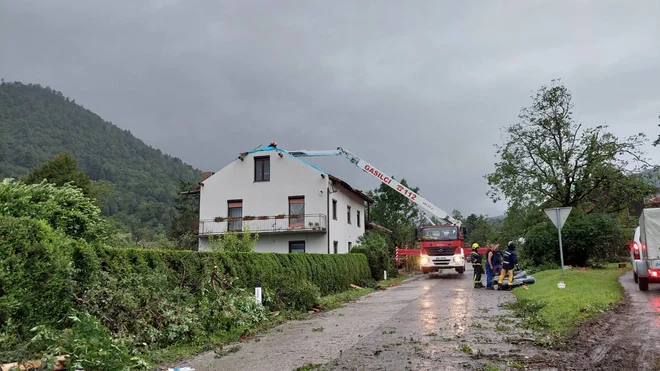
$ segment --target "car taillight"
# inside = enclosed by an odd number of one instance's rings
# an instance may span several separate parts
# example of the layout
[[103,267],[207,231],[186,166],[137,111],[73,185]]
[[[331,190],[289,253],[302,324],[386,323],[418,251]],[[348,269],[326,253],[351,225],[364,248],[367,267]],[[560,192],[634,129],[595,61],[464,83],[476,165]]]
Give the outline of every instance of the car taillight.
[[650,270],[649,273],[650,276],[654,277],[658,277],[658,271],[652,270]]
[[635,241],[633,244],[633,250],[634,258],[635,260],[639,260],[640,258],[639,246]]

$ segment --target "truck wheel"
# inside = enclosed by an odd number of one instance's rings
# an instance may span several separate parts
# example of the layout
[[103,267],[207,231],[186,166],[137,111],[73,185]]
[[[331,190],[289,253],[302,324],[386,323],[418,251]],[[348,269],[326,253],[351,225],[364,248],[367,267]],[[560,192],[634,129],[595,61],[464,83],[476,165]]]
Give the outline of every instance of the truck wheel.
[[639,290],[642,291],[648,291],[648,277],[639,277],[638,280]]
[[633,272],[634,280],[635,283],[638,283],[638,277],[637,273]]
[[464,268],[456,268],[456,270],[459,274],[463,274],[464,272]]
[[429,270],[428,269],[424,269],[423,267],[422,271],[424,275],[425,274],[429,273]]

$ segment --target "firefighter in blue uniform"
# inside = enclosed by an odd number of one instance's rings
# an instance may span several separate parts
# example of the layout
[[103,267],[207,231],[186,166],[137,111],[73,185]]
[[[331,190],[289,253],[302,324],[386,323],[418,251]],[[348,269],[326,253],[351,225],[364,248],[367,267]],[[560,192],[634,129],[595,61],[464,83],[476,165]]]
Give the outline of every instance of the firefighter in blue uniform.
[[507,288],[510,289],[513,281],[513,271],[515,266],[518,262],[517,255],[515,251],[515,245],[513,241],[508,242],[507,248],[503,254],[503,264],[501,272],[499,277],[498,284],[498,290],[503,289],[502,286],[504,279],[505,275],[508,275],[508,283]]

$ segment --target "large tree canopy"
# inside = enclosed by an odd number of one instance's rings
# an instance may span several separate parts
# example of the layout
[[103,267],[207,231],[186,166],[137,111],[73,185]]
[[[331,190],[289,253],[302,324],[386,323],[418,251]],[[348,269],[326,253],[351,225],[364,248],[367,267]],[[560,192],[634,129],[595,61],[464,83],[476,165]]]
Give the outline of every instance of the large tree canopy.
[[[376,223],[389,229],[393,232],[391,237],[394,244],[402,246],[413,243],[414,235],[414,229],[419,223],[421,216],[416,204],[395,190],[385,184],[381,184],[377,189],[368,192],[369,196],[374,199],[374,203],[370,210],[370,219]],[[419,193],[419,187],[410,187],[404,178],[399,182],[410,189],[414,192]]]
[[45,180],[49,183],[60,186],[70,182],[74,186],[80,189],[86,196],[90,196],[90,186],[92,182],[90,178],[82,171],[78,170],[77,162],[73,157],[66,153],[62,153],[51,160],[35,168],[28,174],[24,177],[23,182],[30,184],[38,184]]
[[470,246],[474,243],[478,243],[481,247],[486,244],[495,242],[496,234],[496,227],[489,221],[488,216],[483,214],[477,215],[473,213],[468,216],[464,221],[463,226],[467,228],[468,233],[465,239],[466,246]]
[[505,197],[510,204],[544,206],[570,206],[579,207],[587,212],[617,212],[625,209],[633,202],[655,191],[655,187],[644,182],[636,175],[650,167],[640,149],[647,139],[642,133],[621,139],[606,131],[606,126],[583,128],[573,117],[573,104],[570,92],[555,79],[550,86],[543,86],[532,98],[532,105],[521,110],[518,123],[506,128],[505,144],[498,147],[499,162],[495,163],[495,171],[485,176],[492,189],[487,193],[495,202]]

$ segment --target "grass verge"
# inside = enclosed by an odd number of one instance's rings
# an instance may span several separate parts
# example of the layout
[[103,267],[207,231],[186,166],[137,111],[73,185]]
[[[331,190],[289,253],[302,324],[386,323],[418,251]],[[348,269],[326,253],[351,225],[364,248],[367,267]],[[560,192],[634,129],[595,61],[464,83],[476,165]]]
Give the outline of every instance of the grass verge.
[[[582,323],[608,310],[615,304],[621,301],[623,297],[623,289],[618,281],[619,276],[626,272],[629,268],[622,269],[616,268],[618,264],[610,264],[602,269],[588,269],[584,270],[574,269],[565,270],[565,277],[561,278],[561,269],[546,270],[534,274],[536,283],[530,286],[528,291],[518,288],[512,290],[518,301],[507,306],[516,316],[522,319],[521,323],[524,327],[544,332],[558,339],[564,338],[574,329]],[[566,283],[565,289],[560,289],[556,286],[561,280]]]
[[[147,352],[147,358],[155,364],[162,364],[175,362],[190,358],[202,352],[216,349],[225,345],[237,342],[246,336],[252,335],[269,330],[287,321],[303,319],[307,317],[307,313],[284,311],[272,317],[258,328],[255,328],[243,334],[227,334],[220,338],[210,338],[205,341],[201,341],[191,344],[174,345],[166,348]],[[373,288],[361,288],[359,289],[350,289],[341,293],[326,296],[322,297],[319,304],[323,306],[327,310],[337,309],[345,303],[353,301],[362,296],[369,294],[378,290]],[[410,276],[404,274],[397,277],[386,280],[378,281],[377,286],[381,288],[386,288],[399,283]]]

